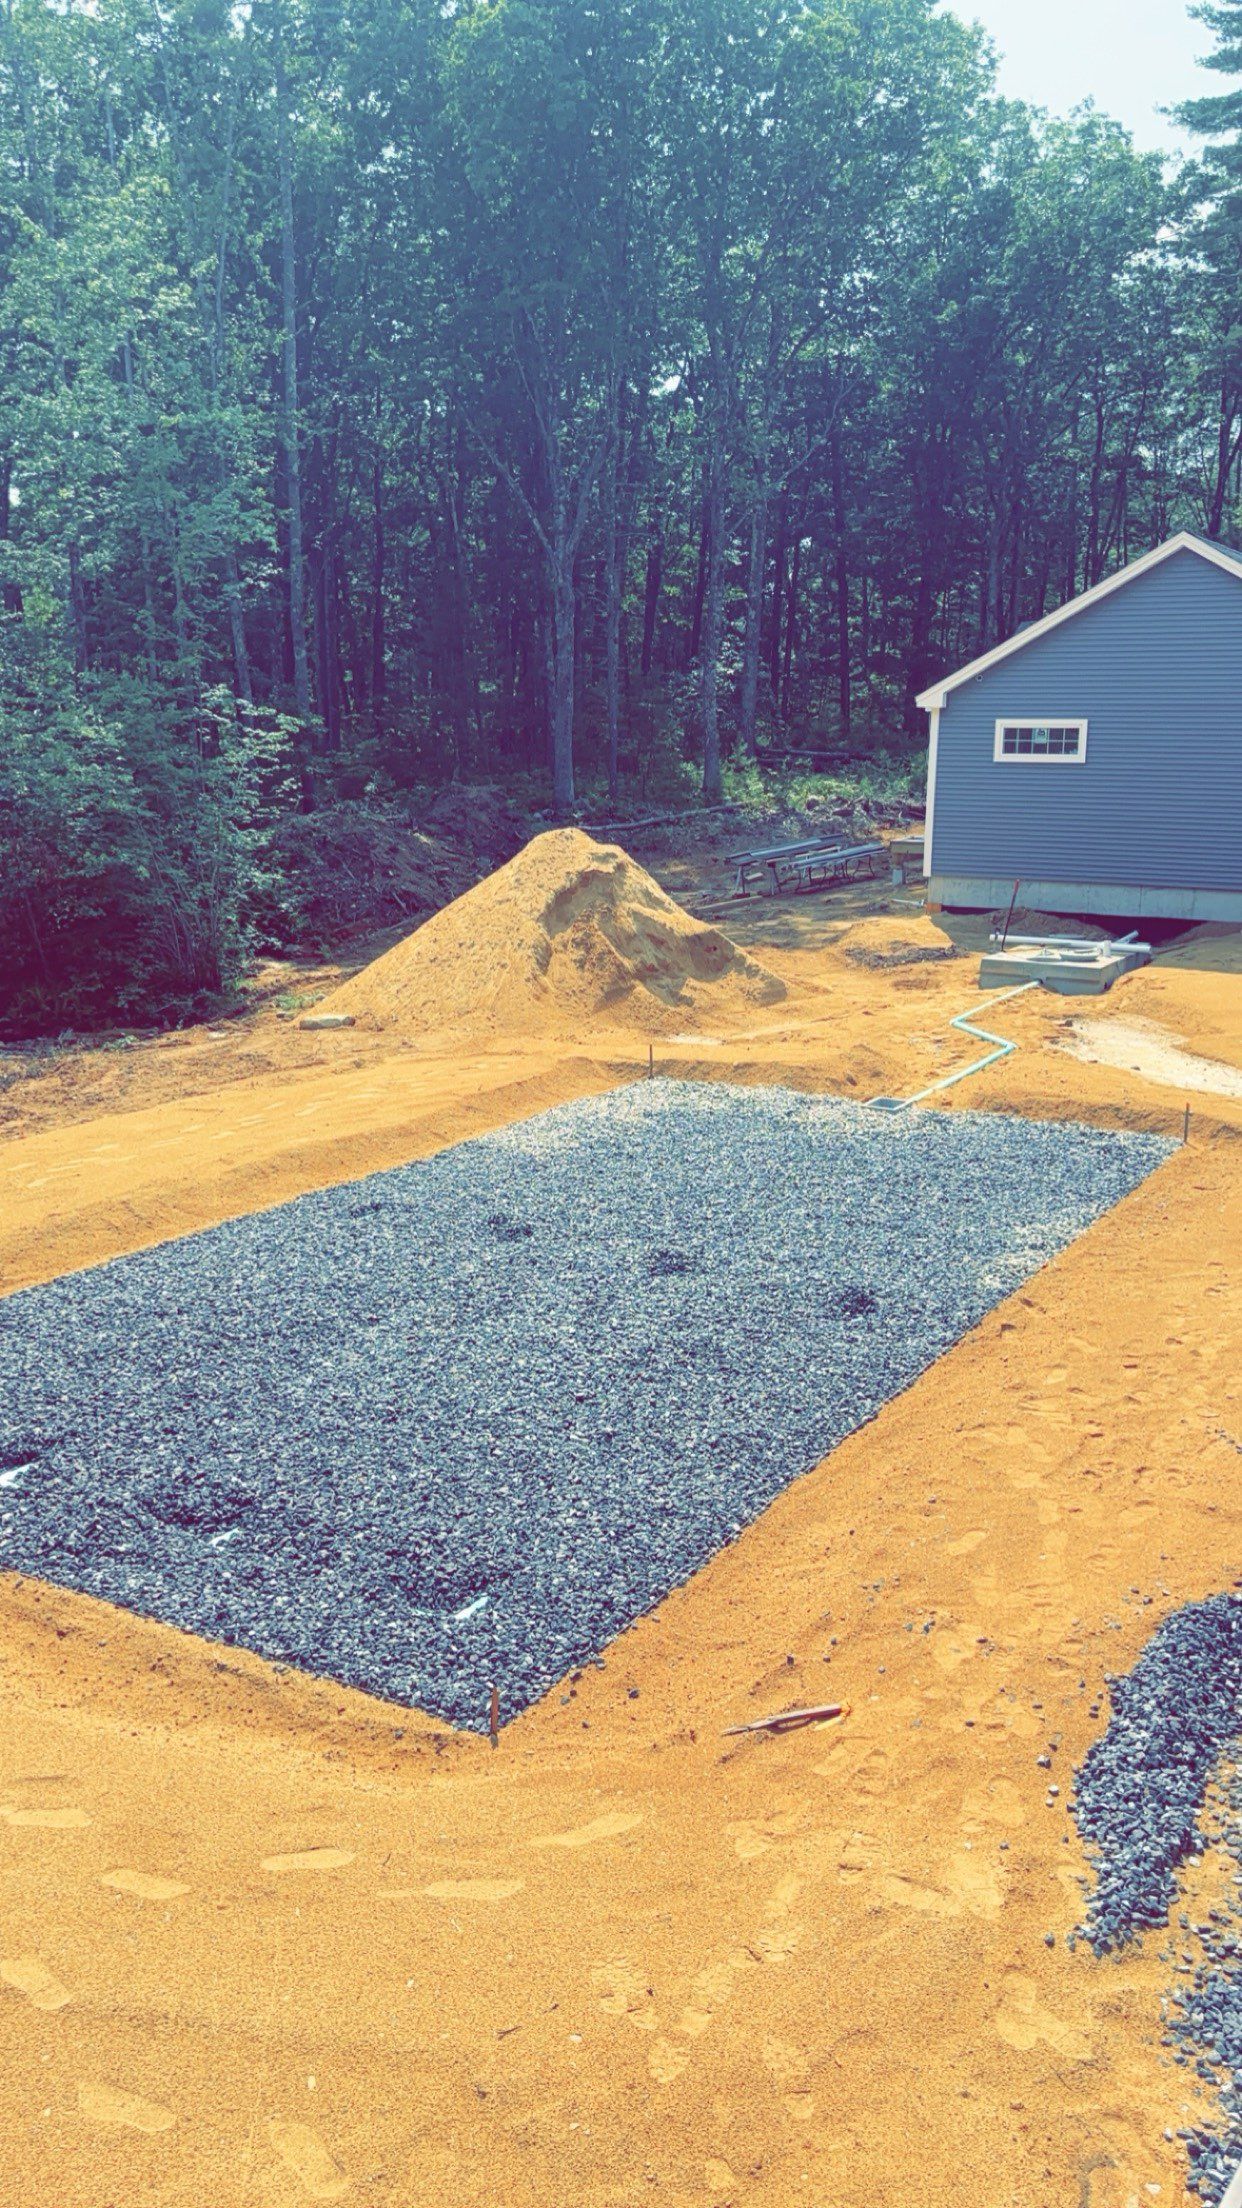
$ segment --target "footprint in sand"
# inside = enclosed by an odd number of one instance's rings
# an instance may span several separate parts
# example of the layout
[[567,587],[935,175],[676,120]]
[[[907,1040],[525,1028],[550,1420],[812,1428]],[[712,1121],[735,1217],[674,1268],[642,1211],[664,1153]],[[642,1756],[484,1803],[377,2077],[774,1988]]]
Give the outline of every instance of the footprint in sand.
[[354,1851],[327,1847],[277,1855],[262,1860],[262,1868],[268,1872],[281,1873],[304,1871],[330,1871],[345,1867],[355,1860]]
[[942,1675],[949,1676],[964,1665],[978,1659],[980,1655],[979,1643],[981,1636],[973,1625],[965,1625],[958,1634],[942,1633],[936,1636],[931,1645],[932,1658],[937,1669]]
[[177,2121],[175,2113],[163,2105],[104,2083],[81,2083],[78,2090],[79,2109],[88,2119],[156,2135],[171,2129]]
[[974,1530],[946,1544],[946,1553],[951,1556],[958,1557],[972,1554],[988,1537],[986,1530]]
[[350,2180],[341,2170],[318,2133],[308,2126],[297,2121],[275,2120],[268,2125],[268,2135],[274,2150],[288,2169],[297,2179],[310,2200],[329,2202],[343,2199],[350,2189]]
[[803,2049],[770,2033],[762,2042],[761,2055],[765,2067],[777,2083],[792,2092],[805,2091],[809,2072],[809,2061]]
[[968,1822],[968,1829],[973,1829],[978,1825],[996,1825],[1014,1831],[1025,1823],[1029,1813],[1027,1802],[1015,1783],[1008,1778],[1000,1777],[966,1793],[963,1803],[963,1816]]
[[923,1913],[949,1917],[957,1916],[961,1912],[947,1893],[940,1889],[922,1884],[901,1873],[886,1873],[876,1881],[876,1891],[885,1902],[893,1906],[910,1909]]
[[[726,1959],[707,1966],[695,1976],[691,1989],[692,1998],[697,2010],[710,2012],[731,2000],[734,1992],[735,1962]],[[745,1956],[745,1963],[749,1965],[751,1957]]]
[[1141,1501],[1120,1512],[1118,1523],[1122,1529],[1127,1531],[1142,1530],[1149,1526],[1157,1506],[1152,1501]]
[[1085,2174],[1082,2190],[1083,2208],[1145,2208],[1143,2191],[1137,2178],[1128,2172],[1109,2164],[1096,2164]]
[[1064,2022],[1039,2002],[1034,1982],[1018,1973],[1012,1973],[1006,1978],[1001,2006],[996,2017],[996,2030],[1001,2040],[1020,2051],[1028,2052],[1041,2040],[1056,2053],[1072,2060],[1085,2061],[1090,2059],[1093,2051],[1090,2039],[1075,2027]]
[[0,1814],[10,1826],[54,1830],[83,1829],[91,1824],[90,1814],[78,1807],[22,1807],[0,1806]]
[[0,1980],[27,1999],[34,2007],[49,2012],[59,2010],[70,2003],[73,1995],[37,1957],[20,1957],[0,1962]]
[[842,1834],[837,1839],[837,1867],[839,1880],[844,1883],[854,1883],[866,1876],[876,1864],[877,1856],[876,1845],[869,1835],[855,1832]]
[[434,1882],[421,1889],[427,1898],[448,1902],[478,1902],[493,1903],[509,1899],[522,1890],[525,1882],[521,1879],[474,1879],[470,1880]]
[[127,1868],[120,1868],[100,1875],[99,1882],[110,1889],[147,1901],[166,1902],[188,1894],[191,1890],[190,1885],[178,1880]]
[[762,1964],[783,1964],[799,1945],[802,1934],[798,1928],[774,1926],[761,1929],[735,1956],[740,1968],[746,1960]]
[[601,1816],[585,1826],[567,1832],[535,1838],[527,1844],[533,1848],[558,1847],[574,1849],[618,1837],[636,1827],[643,1821],[641,1813],[612,1812]]
[[796,1832],[799,1822],[797,1812],[779,1812],[761,1821],[741,1820],[729,1824],[725,1829],[733,1842],[735,1854],[743,1862],[754,1860]]
[[649,2033],[657,2028],[658,2018],[652,1989],[643,1975],[623,1957],[614,1962],[596,1967],[592,1972],[598,2006],[607,2015],[626,2019],[636,2028]]
[[996,1863],[988,1861],[982,1853],[966,1847],[950,1859],[945,1885],[951,1900],[966,1913],[981,1916],[990,1916],[999,1913],[1004,1897],[1004,1878]]
[[767,1905],[769,1912],[777,1916],[786,1914],[794,1906],[802,1889],[802,1879],[794,1874],[789,1874],[779,1881],[770,1896]]
[[666,2039],[660,2038],[655,2041],[649,2053],[648,2066],[650,2073],[659,2083],[670,2084],[676,2081],[688,2067],[690,2057],[687,2051],[674,2045]]

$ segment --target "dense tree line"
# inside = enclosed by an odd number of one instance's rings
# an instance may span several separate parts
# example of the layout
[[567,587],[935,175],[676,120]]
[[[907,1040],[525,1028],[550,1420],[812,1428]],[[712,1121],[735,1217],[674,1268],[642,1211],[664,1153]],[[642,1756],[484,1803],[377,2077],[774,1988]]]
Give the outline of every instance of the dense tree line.
[[[930,0],[447,0],[0,0],[0,1001],[55,1005],[89,935],[113,946],[105,987],[130,999],[217,985],[282,889],[270,878],[271,826],[284,810],[446,781],[526,777],[564,810],[589,787],[621,800],[694,768],[710,800],[732,760],[913,744],[916,691],[939,668],[993,643],[1181,524],[1232,536],[1239,520],[1242,372],[1238,93],[1198,103],[1189,118],[1217,151],[1174,177],[1097,112],[1055,121],[997,96],[986,42]],[[1221,69],[1242,75],[1241,0],[1207,0]]]

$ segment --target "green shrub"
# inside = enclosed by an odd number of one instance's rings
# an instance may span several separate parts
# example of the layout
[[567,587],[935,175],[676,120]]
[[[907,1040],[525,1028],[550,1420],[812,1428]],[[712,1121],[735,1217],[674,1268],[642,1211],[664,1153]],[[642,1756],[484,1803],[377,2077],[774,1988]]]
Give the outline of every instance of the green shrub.
[[22,670],[9,665],[0,676],[0,1017],[10,1031],[43,1032],[117,1019],[150,1021],[216,997],[234,985],[248,947],[250,905],[265,889],[264,835],[284,786],[285,726],[269,713],[240,716],[228,691],[205,689],[190,712],[129,682],[108,682],[83,691],[53,666],[43,666],[37,698]]

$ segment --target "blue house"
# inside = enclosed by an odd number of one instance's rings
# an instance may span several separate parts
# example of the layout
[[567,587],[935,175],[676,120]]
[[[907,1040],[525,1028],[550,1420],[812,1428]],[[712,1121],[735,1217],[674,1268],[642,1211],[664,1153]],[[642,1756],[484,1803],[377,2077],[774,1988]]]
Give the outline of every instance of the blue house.
[[1022,905],[1053,912],[1242,922],[1242,556],[1183,532],[924,692],[917,701],[931,716],[925,852],[929,905],[982,909],[1007,905],[1017,882]]

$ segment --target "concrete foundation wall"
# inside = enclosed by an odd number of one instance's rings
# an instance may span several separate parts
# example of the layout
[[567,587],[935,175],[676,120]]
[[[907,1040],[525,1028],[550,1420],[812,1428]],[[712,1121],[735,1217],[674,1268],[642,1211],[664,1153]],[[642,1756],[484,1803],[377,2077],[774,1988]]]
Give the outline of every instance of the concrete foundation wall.
[[[1095,914],[1142,919],[1146,917],[1242,924],[1242,892],[1075,882],[1050,882],[1022,878],[1017,899],[1024,908],[1060,914]],[[1006,909],[1013,894],[1014,879],[965,876],[934,873],[928,883],[928,905],[957,906],[974,909]]]

